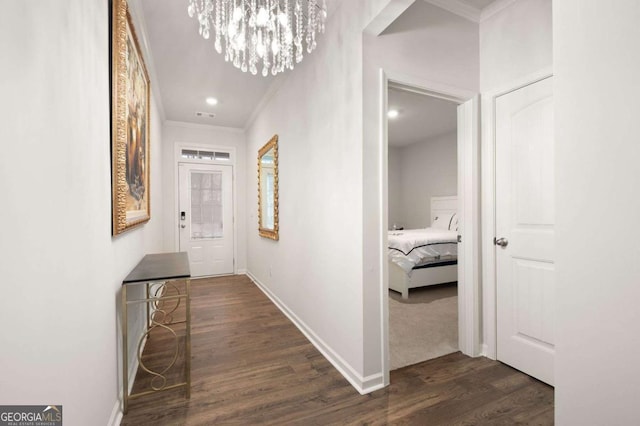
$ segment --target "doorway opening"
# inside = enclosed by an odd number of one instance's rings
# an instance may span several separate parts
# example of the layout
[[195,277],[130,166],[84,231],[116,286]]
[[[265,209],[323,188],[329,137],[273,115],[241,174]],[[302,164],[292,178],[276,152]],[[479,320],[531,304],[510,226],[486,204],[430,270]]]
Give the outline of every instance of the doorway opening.
[[388,90],[388,154],[389,292],[389,335],[390,371],[458,351],[458,243],[458,196],[457,113],[458,103],[428,95],[401,85],[390,84]]
[[[396,76],[382,69],[380,75],[382,100],[380,108],[382,156],[381,160],[383,201],[382,206],[382,238],[384,250],[381,267],[383,284],[382,289],[383,332],[383,369],[385,385],[389,383],[391,365],[389,318],[389,289],[393,289],[391,285],[393,263],[389,258],[389,235],[393,226],[393,219],[389,219],[391,194],[389,190],[389,154],[388,149],[389,129],[390,89],[452,103],[456,113],[456,192],[428,198],[428,212],[417,212],[427,218],[424,227],[455,228],[454,221],[457,220],[457,265],[441,265],[449,268],[437,268],[436,279],[429,284],[454,282],[457,274],[456,294],[457,298],[457,322],[452,320],[457,327],[457,349],[468,356],[480,356],[480,301],[479,204],[479,117],[478,96],[468,91],[440,85],[436,83],[406,76]],[[452,289],[449,293],[444,292],[442,299],[452,296]],[[441,223],[443,218],[448,220],[447,224]]]

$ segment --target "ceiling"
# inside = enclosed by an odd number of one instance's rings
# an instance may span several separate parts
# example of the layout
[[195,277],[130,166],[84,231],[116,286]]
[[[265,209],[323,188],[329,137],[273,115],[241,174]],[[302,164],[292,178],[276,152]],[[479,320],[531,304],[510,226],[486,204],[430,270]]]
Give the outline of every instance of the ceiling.
[[[258,104],[275,77],[254,76],[249,73],[244,73],[224,61],[224,57],[215,51],[213,37],[206,41],[199,35],[197,19],[187,16],[188,0],[141,0],[149,47],[152,53],[156,80],[156,92],[160,94],[166,118],[171,120],[232,127],[243,127],[248,119],[254,106]],[[194,115],[196,111],[215,113],[215,118],[199,118]],[[215,97],[220,103],[215,106],[208,106],[204,100],[208,97]]]
[[[146,35],[144,38],[152,57],[147,65],[150,70],[154,94],[158,95],[167,120],[187,122],[229,127],[244,128],[258,106],[274,83],[285,75],[264,77],[241,72],[231,64],[224,61],[224,57],[215,51],[213,37],[206,41],[198,34],[198,21],[187,14],[188,0],[130,0],[136,3],[141,24]],[[494,0],[427,0],[448,7],[452,4],[473,9],[478,12]],[[327,0],[329,18],[340,2],[346,0]],[[206,97],[215,97],[220,102],[214,106],[207,105],[205,101]],[[197,117],[196,112],[213,113],[216,117],[210,118],[205,113],[203,117]]]
[[479,10],[483,9],[492,3],[497,0],[460,0],[460,1],[469,5]]
[[[430,3],[443,9],[470,20],[478,23],[495,12],[497,10],[487,11],[488,7],[494,3],[498,3],[498,0],[424,0],[425,2]],[[508,4],[502,1],[498,8],[504,7]],[[488,12],[485,17],[485,11]]]
[[457,106],[454,102],[442,100],[434,97],[398,89],[390,88],[388,98],[388,108],[397,110],[399,114],[397,118],[388,120],[388,135],[389,145],[395,147],[402,147],[410,144],[427,140],[456,130],[457,124]]

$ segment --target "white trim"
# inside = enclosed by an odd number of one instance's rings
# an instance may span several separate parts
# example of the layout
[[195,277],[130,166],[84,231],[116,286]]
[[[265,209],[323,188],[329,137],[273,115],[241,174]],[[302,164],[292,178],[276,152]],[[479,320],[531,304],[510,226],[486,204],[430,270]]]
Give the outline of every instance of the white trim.
[[269,87],[252,112],[249,117],[246,121],[243,127],[243,131],[248,130],[258,116],[270,101],[283,85],[286,78],[276,78],[273,82]]
[[[380,231],[383,237],[379,255],[381,276],[379,286],[381,293],[382,319],[387,321],[381,328],[381,340],[386,347],[382,348],[383,358],[382,366],[386,384],[388,381],[389,355],[388,342],[388,299],[389,279],[387,265],[386,245],[388,240],[386,218],[388,207],[388,183],[385,179],[388,175],[388,136],[386,124],[386,110],[387,106],[386,91],[390,84],[395,87],[411,87],[412,91],[449,100],[461,104],[471,100],[475,114],[472,118],[472,131],[477,132],[472,142],[472,153],[461,153],[467,157],[466,165],[473,170],[458,170],[458,176],[469,174],[471,179],[478,174],[479,163],[479,142],[478,97],[476,93],[420,78],[383,69],[380,69],[379,119],[381,123],[380,130],[379,165],[381,172],[379,186],[382,201]],[[481,300],[479,300],[480,278],[479,268],[480,262],[478,209],[473,207],[478,205],[479,190],[476,178],[475,184],[465,186],[465,192],[458,194],[458,201],[472,207],[462,220],[461,225],[466,227],[466,238],[470,239],[466,264],[462,266],[466,269],[464,285],[458,287],[459,301],[459,341],[461,353],[477,357],[480,353],[479,333],[481,320],[480,315]]]
[[386,386],[390,384],[390,357],[389,334],[389,270],[387,248],[388,244],[388,130],[387,109],[388,111],[388,96],[389,80],[385,74],[384,70],[380,68],[379,73],[380,84],[379,87],[379,97],[380,101],[379,105],[378,116],[383,118],[379,121],[379,134],[380,144],[378,166],[381,172],[380,195],[380,203],[379,208],[381,221],[378,226],[382,231],[381,249],[379,255],[380,269],[381,279],[379,285],[382,296],[380,300],[381,323],[380,328],[382,335],[381,342],[382,346],[381,350],[382,362],[381,361],[384,385]]
[[426,2],[434,5],[450,12],[464,18],[476,23],[479,23],[481,18],[481,11],[474,7],[459,0],[423,0]]
[[511,82],[482,91],[482,98],[497,97],[511,92],[544,79],[553,75],[553,67],[545,67],[545,68],[513,80]]
[[250,272],[246,274],[256,285],[305,336],[316,348],[345,378],[359,393],[363,395],[374,391],[380,389],[384,386],[382,373],[378,373],[364,377],[359,374],[353,367],[341,357],[308,326],[273,293]]
[[[121,407],[121,398],[117,399],[112,410],[110,417],[107,423],[108,426],[118,426],[120,425],[123,418],[123,413]],[[121,395],[121,393],[118,394]]]
[[240,128],[232,127],[218,126],[206,124],[186,122],[169,120],[164,121],[164,126],[169,126],[182,128],[201,129],[215,130],[226,131],[234,133],[244,133],[244,129]]
[[[120,382],[119,387],[120,389],[118,393],[118,397],[115,403],[110,416],[109,420],[107,424],[111,426],[111,425],[116,426],[120,424],[122,420],[123,416],[122,407],[123,396],[122,389],[122,385]],[[133,388],[136,374],[138,369],[139,365],[138,357],[136,356],[130,366],[128,375],[129,377],[128,384],[128,393],[130,394]],[[143,352],[146,345],[147,338],[145,336],[144,342],[142,346]]]
[[381,12],[377,14],[365,28],[364,33],[373,36],[378,36],[387,28],[404,12],[417,0],[396,0],[388,3]]
[[[279,77],[273,79],[273,83],[269,86],[265,93],[251,113],[243,126],[243,131],[247,130],[251,127],[255,120],[272,98],[285,83],[288,79],[288,75]],[[328,9],[328,21],[331,21],[331,18],[341,6],[342,2],[334,2]]]
[[483,131],[481,143],[482,166],[481,171],[481,206],[482,228],[482,288],[483,310],[483,346],[482,351],[485,357],[496,359],[497,354],[496,281],[496,263],[495,248],[493,241],[495,233],[495,102],[498,97],[552,76],[554,71],[549,67],[492,90],[482,93],[482,127]]
[[[123,416],[122,407],[123,396],[122,389],[122,382],[119,380],[118,385],[119,392],[107,424],[110,426],[116,426],[120,424]],[[135,378],[139,367],[139,360],[137,354],[138,346],[135,346],[133,354],[136,355],[132,357],[130,352],[127,356],[133,361],[129,363],[128,382],[128,393],[131,393],[135,382]],[[144,336],[142,344],[142,351],[143,353],[149,336]],[[146,334],[146,329],[141,329],[140,334]],[[119,375],[120,379],[122,377],[120,373]],[[121,326],[117,327],[121,330]],[[122,339],[122,335],[120,335],[120,339]],[[145,319],[146,321],[146,315],[144,315]],[[133,325],[139,324],[137,323]]]
[[483,343],[481,346],[481,356],[488,357],[487,355],[488,351],[488,347],[487,345]]
[[458,203],[459,233],[462,237],[462,244],[458,251],[459,260],[458,265],[458,281],[464,284],[458,287],[459,349],[464,353],[471,356],[478,356],[480,352],[480,325],[481,321],[480,276],[480,240],[479,201],[480,191],[479,182],[480,172],[479,109],[479,98],[477,95],[458,107],[457,127],[458,133]]
[[[177,142],[174,145],[174,203],[173,207],[174,239],[174,251],[179,251],[180,243],[180,236],[177,230],[180,225],[178,217],[179,203],[179,167],[181,163],[220,165],[231,166],[232,170],[232,199],[233,230],[234,234],[233,241],[234,247],[233,270],[233,274],[238,274],[237,266],[238,254],[238,225],[237,214],[238,210],[237,203],[237,164],[236,162],[237,152],[236,148],[232,146],[216,145],[193,143]],[[183,149],[187,149],[204,150],[230,153],[231,161],[203,161],[184,159],[181,157]],[[191,123],[183,123],[189,125],[186,127],[191,127]],[[201,126],[196,124],[194,126]]]
[[428,3],[429,3],[476,23],[480,23],[488,19],[514,4],[517,0],[497,0],[484,8],[480,9],[474,7],[459,0],[423,0]]
[[248,273],[247,269],[245,268],[238,268],[236,271],[236,275],[247,275]]
[[389,69],[383,70],[390,85],[395,88],[421,94],[427,95],[441,99],[459,103],[463,103],[477,95],[475,92],[432,80],[422,78]]
[[158,95],[153,97],[159,110],[161,118],[161,124],[166,121],[166,116],[159,86],[159,81],[152,52],[149,43],[148,31],[144,14],[141,9],[142,7],[139,1],[128,1],[128,7],[136,28],[136,35],[143,51],[143,56],[145,59],[145,64],[149,74],[151,83],[151,92]]
[[[362,378],[360,388],[356,387],[356,390],[362,395],[370,393],[383,388],[387,385],[383,381],[383,373],[377,373]],[[354,383],[350,382],[352,385]]]
[[483,9],[480,14],[480,23],[488,19],[514,4],[517,0],[497,0],[492,3]]
[[494,114],[495,96],[491,94],[482,94],[482,127],[483,131],[481,145],[482,160],[481,183],[482,192],[481,201],[482,227],[482,247],[483,259],[482,263],[483,327],[483,351],[486,357],[496,360],[496,300],[495,277],[495,247],[492,240],[495,235],[495,151],[494,128],[490,123],[494,120]]

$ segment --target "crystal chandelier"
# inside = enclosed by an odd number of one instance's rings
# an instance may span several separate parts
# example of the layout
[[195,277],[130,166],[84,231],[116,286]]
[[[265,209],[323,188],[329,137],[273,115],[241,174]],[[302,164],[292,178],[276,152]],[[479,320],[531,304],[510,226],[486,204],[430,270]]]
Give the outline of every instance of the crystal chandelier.
[[316,33],[324,33],[327,14],[326,0],[319,4],[320,0],[189,0],[188,13],[190,17],[197,17],[199,24],[199,32],[207,40],[210,36],[213,27],[215,34],[215,48],[218,53],[222,53],[224,43],[225,61],[231,62],[244,72],[250,71],[254,75],[258,73],[258,67],[262,64],[262,75],[266,77],[271,69],[272,75],[294,68],[294,62],[299,63],[303,58],[303,41],[309,54],[316,48]]

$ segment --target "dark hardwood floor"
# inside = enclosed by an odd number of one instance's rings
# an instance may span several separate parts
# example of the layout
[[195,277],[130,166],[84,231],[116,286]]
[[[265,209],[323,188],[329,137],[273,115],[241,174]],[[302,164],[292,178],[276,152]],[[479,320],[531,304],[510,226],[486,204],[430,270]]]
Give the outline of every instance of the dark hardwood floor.
[[[190,400],[184,399],[184,390],[169,391],[130,401],[129,413],[123,417],[122,425],[177,425],[252,424],[293,425],[359,424],[474,425],[553,425],[553,388],[498,362],[483,358],[470,358],[457,353],[393,371],[390,386],[367,395],[361,396],[307,340],[295,327],[246,276],[227,277],[192,281],[192,387]],[[173,355],[166,339],[159,335],[150,338],[145,349],[144,359],[151,365],[160,365]],[[134,388],[138,390],[150,380],[144,372],[139,372]]]

